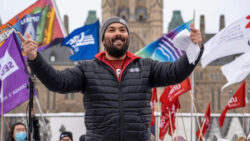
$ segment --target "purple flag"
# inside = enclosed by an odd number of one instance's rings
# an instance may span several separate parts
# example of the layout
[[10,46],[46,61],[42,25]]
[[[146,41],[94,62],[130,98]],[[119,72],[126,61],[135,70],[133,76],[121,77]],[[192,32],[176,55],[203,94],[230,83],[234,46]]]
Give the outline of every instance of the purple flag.
[[0,84],[0,95],[1,93],[0,102],[1,100],[0,109],[0,115],[2,115],[1,107],[3,101],[3,114],[7,113],[8,112],[16,107],[20,104],[27,100],[29,97],[29,90],[27,87],[28,82],[29,84],[27,70],[22,56],[21,53],[21,49],[17,41],[17,39],[15,33],[12,33],[0,48],[0,79],[1,83]]

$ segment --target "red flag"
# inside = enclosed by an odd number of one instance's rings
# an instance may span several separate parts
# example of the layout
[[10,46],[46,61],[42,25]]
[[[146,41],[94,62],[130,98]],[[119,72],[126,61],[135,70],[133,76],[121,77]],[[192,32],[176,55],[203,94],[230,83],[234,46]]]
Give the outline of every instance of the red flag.
[[[175,125],[175,114],[178,108],[179,109],[180,109],[180,105],[179,100],[177,97],[174,101],[169,101],[168,96],[167,94],[164,94],[165,90],[161,96],[160,100],[162,104],[161,106],[161,110],[160,127],[160,131],[159,135],[162,140],[164,139],[166,133],[168,132],[169,135],[172,136],[172,129],[174,133],[176,128]],[[168,118],[171,116],[171,120]],[[170,112],[170,116],[169,115]],[[172,128],[171,126],[172,124]]]
[[[177,105],[174,104],[176,103],[171,103],[172,107],[173,108],[170,108],[166,105],[162,104],[161,109],[162,107],[162,111],[160,121],[160,131],[159,136],[161,140],[163,140],[165,136],[166,133],[168,132],[169,135],[172,136],[172,129],[173,131],[174,132],[176,128],[175,125],[175,114],[180,104],[179,105],[179,100],[176,100],[177,104],[176,102]],[[170,121],[169,117],[170,118],[172,119]],[[169,115],[170,112],[170,116]],[[172,128],[171,126],[172,124]]]
[[152,90],[152,95],[150,104],[151,106],[152,112],[152,116],[150,126],[151,128],[155,123],[155,118],[154,114],[155,108],[155,104],[157,101],[157,90],[158,89],[154,88]]
[[[207,108],[204,119],[202,126],[204,127],[202,127],[202,131],[199,130],[201,130],[200,128],[196,133],[196,135],[198,138],[201,137],[200,139],[200,141],[202,141],[202,137],[203,135],[204,137],[206,133],[210,128],[210,120],[211,122],[210,112],[211,102],[210,102]],[[201,135],[200,137],[200,133],[201,131],[202,136]]]
[[219,127],[222,127],[223,125],[226,113],[228,110],[241,107],[245,107],[246,105],[246,101],[245,86],[245,80],[241,85],[240,87],[229,101],[225,108],[221,114],[219,120]]
[[181,95],[190,90],[191,90],[191,86],[189,78],[186,79],[180,83],[178,84],[167,86],[164,91],[163,94],[168,95],[169,99],[168,97],[169,101],[173,101]]
[[169,117],[168,113],[162,113],[160,119],[160,128],[159,137],[162,141],[164,138],[166,133],[170,130],[171,130],[169,119]]

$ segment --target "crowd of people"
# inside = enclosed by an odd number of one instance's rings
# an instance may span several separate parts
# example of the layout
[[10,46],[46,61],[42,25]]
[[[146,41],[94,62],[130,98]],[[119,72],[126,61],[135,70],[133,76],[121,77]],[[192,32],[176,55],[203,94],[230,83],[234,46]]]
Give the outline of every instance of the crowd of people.
[[[7,140],[5,141],[27,141],[27,128],[25,124],[21,122],[17,122],[12,125],[10,131],[8,133]],[[68,131],[62,131],[59,137],[59,141],[73,141],[73,136],[72,132]],[[250,141],[250,132],[247,138],[243,137],[239,137],[234,141]],[[173,138],[173,141],[186,141],[183,136],[177,136]],[[79,137],[79,141],[85,141],[85,134],[84,134]],[[40,141],[40,137],[39,139],[34,137],[33,135],[32,141]],[[151,141],[155,141],[155,138],[151,138]]]

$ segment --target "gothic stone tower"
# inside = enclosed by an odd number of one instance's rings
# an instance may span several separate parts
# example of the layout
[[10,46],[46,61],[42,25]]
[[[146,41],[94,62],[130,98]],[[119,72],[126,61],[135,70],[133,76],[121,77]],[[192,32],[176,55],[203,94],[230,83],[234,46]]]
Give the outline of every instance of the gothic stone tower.
[[129,50],[134,53],[148,44],[162,36],[163,28],[163,0],[102,0],[102,21],[106,20],[107,19],[112,16],[117,16],[121,17],[126,20],[129,26],[130,30],[130,43]]

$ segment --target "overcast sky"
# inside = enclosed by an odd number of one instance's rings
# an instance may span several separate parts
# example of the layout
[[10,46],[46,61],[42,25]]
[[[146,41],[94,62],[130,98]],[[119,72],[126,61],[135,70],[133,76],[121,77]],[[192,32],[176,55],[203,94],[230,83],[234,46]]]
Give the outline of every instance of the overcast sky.
[[[168,24],[170,21],[172,16],[173,10],[181,10],[184,21],[187,21],[193,18],[193,10],[195,10],[195,17],[196,27],[200,28],[199,27],[199,18],[201,14],[205,14],[205,18],[206,32],[209,33],[213,33],[218,32],[219,22],[219,18],[221,14],[225,14],[226,26],[240,18],[250,14],[250,0],[164,0],[164,23],[163,32],[166,33]],[[87,14],[89,10],[97,10],[97,15],[101,20],[101,0],[56,0],[56,1],[61,17],[66,14],[70,16],[69,17],[70,31],[75,30],[74,29],[83,25],[86,19]],[[18,13],[37,0],[0,0],[0,16],[3,23],[4,23],[10,19]]]

